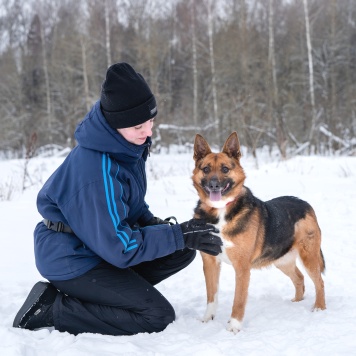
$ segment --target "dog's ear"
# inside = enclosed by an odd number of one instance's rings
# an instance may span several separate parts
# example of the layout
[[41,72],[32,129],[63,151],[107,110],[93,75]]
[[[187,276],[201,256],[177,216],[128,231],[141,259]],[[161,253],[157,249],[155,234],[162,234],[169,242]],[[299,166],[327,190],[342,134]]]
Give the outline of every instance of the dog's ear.
[[233,132],[228,138],[225,143],[223,148],[222,152],[226,153],[229,157],[232,157],[239,160],[241,157],[240,145],[238,137],[236,132]]
[[211,153],[211,150],[207,142],[200,134],[196,134],[194,145],[194,154],[193,159],[194,157],[195,162],[197,162],[203,158],[208,154]]

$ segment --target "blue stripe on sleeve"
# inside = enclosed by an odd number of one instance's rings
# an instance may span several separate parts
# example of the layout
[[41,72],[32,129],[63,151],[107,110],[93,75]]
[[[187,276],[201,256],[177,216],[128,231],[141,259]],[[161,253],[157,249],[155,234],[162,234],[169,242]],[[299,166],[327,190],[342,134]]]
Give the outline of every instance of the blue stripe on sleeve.
[[[130,241],[129,236],[123,231],[117,230],[120,223],[120,218],[118,213],[117,206],[115,199],[115,195],[113,182],[112,178],[110,174],[111,165],[111,161],[110,157],[103,153],[102,158],[102,171],[104,182],[105,193],[109,214],[113,223],[117,236],[122,242],[125,247],[125,252],[126,252],[138,247],[135,239]],[[122,203],[124,210],[127,211],[123,203]],[[120,197],[121,203],[122,201],[122,194]],[[120,186],[122,184],[119,182]]]

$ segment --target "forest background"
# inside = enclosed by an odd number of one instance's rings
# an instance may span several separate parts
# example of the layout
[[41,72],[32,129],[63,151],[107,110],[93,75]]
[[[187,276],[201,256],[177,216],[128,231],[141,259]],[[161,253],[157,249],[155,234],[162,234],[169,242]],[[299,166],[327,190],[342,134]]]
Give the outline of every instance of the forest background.
[[145,77],[156,96],[159,114],[156,121],[153,147],[156,151],[167,150],[173,144],[191,148],[196,132],[203,134],[210,142],[220,146],[229,133],[236,130],[243,145],[254,155],[259,147],[277,148],[282,159],[297,154],[344,155],[356,155],[356,4],[354,0],[99,0],[0,0],[0,158],[30,157],[41,147],[73,147],[75,143],[73,136],[75,128],[98,98],[106,70],[112,63],[127,61]]

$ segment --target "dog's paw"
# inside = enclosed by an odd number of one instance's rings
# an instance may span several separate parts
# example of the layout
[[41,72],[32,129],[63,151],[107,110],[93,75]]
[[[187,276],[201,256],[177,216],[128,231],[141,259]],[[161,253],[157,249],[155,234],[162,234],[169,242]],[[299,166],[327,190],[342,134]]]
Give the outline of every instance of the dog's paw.
[[205,323],[210,321],[214,319],[215,315],[215,313],[214,313],[208,308],[205,313],[202,319],[200,320]]
[[215,315],[204,315],[204,317],[200,320],[204,323],[206,323],[214,319]]
[[325,306],[319,307],[317,307],[313,306],[312,308],[312,312],[316,312],[325,310],[327,308]]
[[216,303],[212,302],[214,303],[209,303],[206,310],[203,319],[202,317],[202,322],[207,322],[214,319],[216,312],[217,307]]
[[302,297],[300,298],[294,298],[290,300],[293,302],[299,302],[305,299]]
[[242,322],[234,318],[231,318],[230,321],[229,321],[226,329],[229,331],[235,333],[233,334],[237,334],[242,328]]

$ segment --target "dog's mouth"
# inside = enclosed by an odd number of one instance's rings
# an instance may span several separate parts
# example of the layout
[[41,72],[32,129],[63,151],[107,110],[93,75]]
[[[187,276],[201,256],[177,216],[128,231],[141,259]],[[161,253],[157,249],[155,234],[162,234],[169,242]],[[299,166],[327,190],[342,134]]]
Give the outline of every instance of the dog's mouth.
[[221,200],[223,195],[231,188],[231,183],[229,182],[227,182],[224,187],[221,187],[219,183],[219,185],[210,183],[209,186],[204,186],[205,190],[209,195],[210,200],[213,201],[219,201]]

